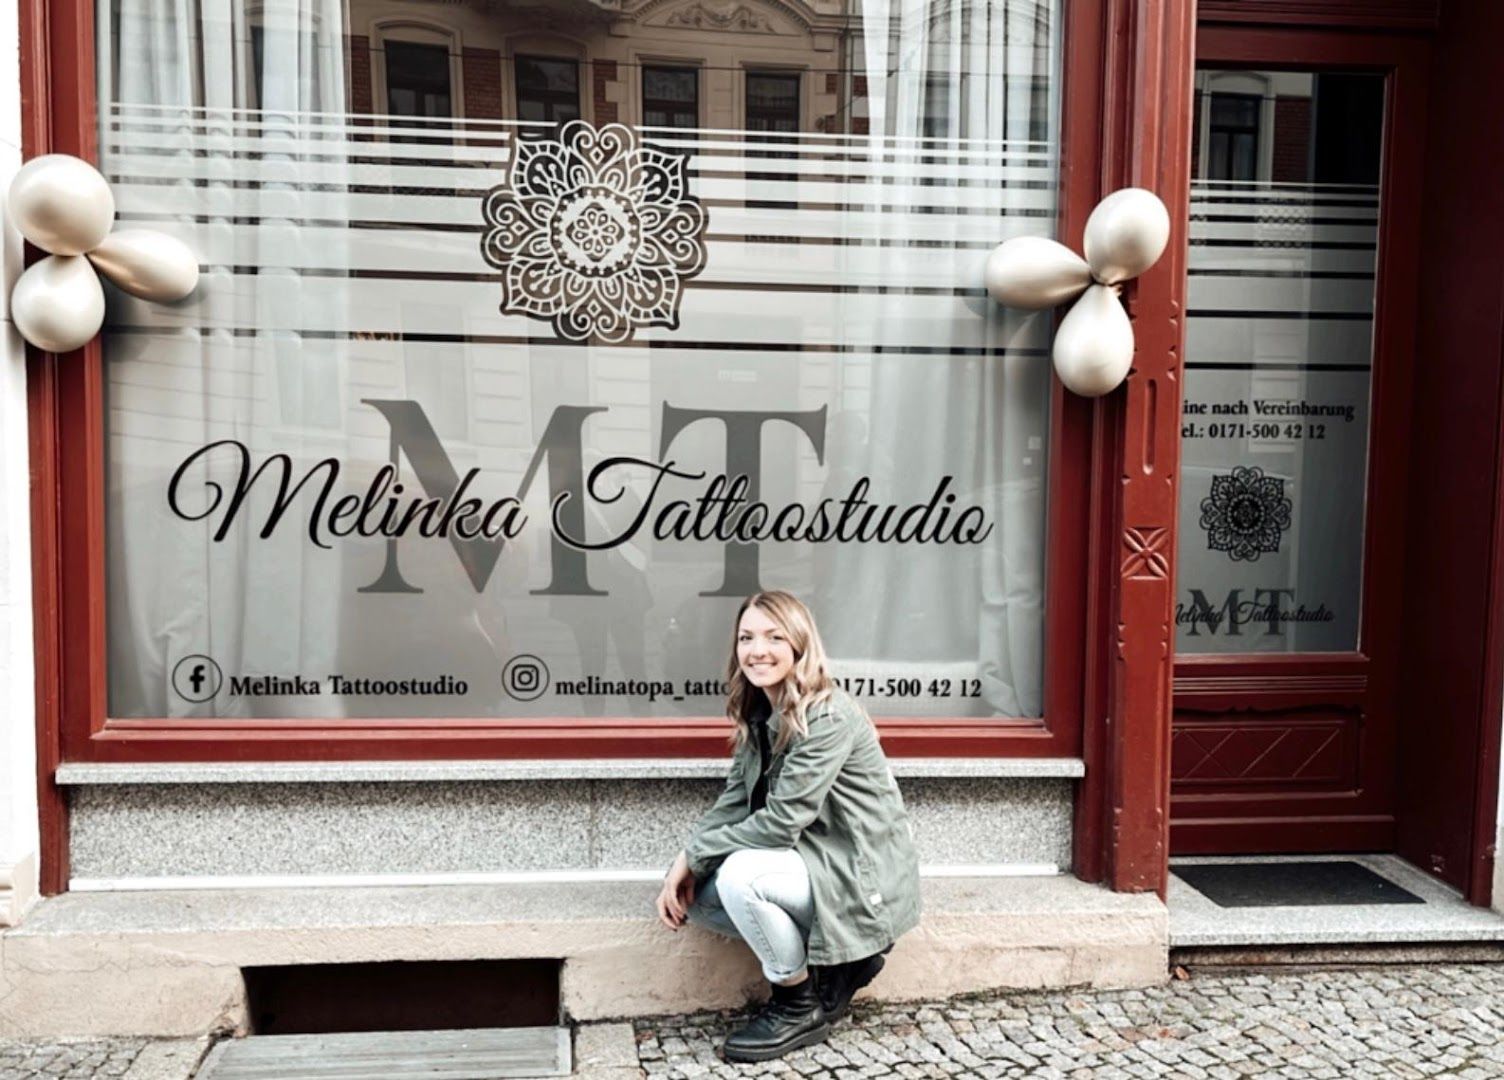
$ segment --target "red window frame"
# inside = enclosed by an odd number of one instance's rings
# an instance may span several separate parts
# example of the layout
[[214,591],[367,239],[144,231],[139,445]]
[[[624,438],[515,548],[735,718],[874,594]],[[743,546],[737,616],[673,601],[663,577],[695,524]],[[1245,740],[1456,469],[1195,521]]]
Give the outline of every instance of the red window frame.
[[[39,763],[44,791],[60,761],[90,763],[410,759],[677,757],[725,755],[727,729],[723,718],[348,719],[129,719],[108,717],[106,691],[103,360],[98,338],[79,350],[59,357],[28,347]],[[1099,513],[1106,475],[1104,441],[1116,441],[1093,403],[1066,393],[1056,379],[1052,387],[1048,478],[1044,718],[885,718],[877,721],[889,754],[904,756],[1080,757],[1088,684],[1090,605],[1104,581],[1105,564],[1091,537],[1104,526]],[[23,149],[27,157],[57,151],[97,161],[93,0],[22,0]],[[1103,183],[1103,63],[1110,0],[1066,0],[1064,13],[1059,232],[1077,238]]]

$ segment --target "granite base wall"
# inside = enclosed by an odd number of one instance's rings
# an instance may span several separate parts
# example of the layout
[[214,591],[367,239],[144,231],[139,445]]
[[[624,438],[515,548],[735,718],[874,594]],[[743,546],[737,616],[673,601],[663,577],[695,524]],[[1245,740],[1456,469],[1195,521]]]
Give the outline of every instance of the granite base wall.
[[[101,784],[71,788],[71,874],[74,881],[125,878],[478,873],[589,870],[662,870],[681,845],[689,827],[721,789],[720,781],[615,779],[419,782]],[[1074,780],[1054,778],[912,778],[902,781],[924,865],[1052,864],[1069,869]]]

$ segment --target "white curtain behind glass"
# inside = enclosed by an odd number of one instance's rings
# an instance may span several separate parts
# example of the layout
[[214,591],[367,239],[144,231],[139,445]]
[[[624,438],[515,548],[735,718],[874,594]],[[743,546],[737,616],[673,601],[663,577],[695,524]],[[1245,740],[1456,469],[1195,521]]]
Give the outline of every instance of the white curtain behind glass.
[[[260,541],[238,528],[220,545],[161,511],[163,478],[191,449],[219,439],[236,438],[256,457],[283,450],[300,463],[338,453],[346,368],[344,342],[298,332],[319,323],[298,269],[340,265],[341,229],[309,230],[305,219],[347,220],[344,162],[345,125],[344,14],[339,0],[109,0],[98,11],[101,167],[116,185],[123,225],[139,218],[189,241],[205,268],[200,288],[176,313],[143,320],[139,302],[113,294],[105,347],[112,411],[109,446],[111,707],[129,715],[173,715],[207,711],[187,704],[170,690],[171,666],[182,655],[207,651],[226,672],[327,670],[337,648],[339,574],[317,573],[305,539],[294,529]],[[322,186],[314,201],[304,191],[312,174]],[[252,642],[256,661],[242,664]]]
[[[858,546],[832,561],[824,592],[842,611],[832,652],[889,671],[898,655],[929,657],[925,671],[947,658],[954,678],[978,677],[990,711],[1013,716],[1042,715],[1045,480],[1045,445],[1050,383],[1045,318],[1006,312],[989,301],[979,286],[986,249],[1010,235],[1054,233],[1054,4],[1043,2],[861,0],[869,117],[868,155],[872,174],[925,174],[916,197],[934,209],[923,216],[910,212],[915,189],[901,182],[884,185],[886,232],[872,256],[894,267],[909,256],[911,242],[944,246],[955,254],[951,281],[967,289],[979,336],[968,342],[979,355],[940,366],[895,354],[875,359],[871,429],[888,434],[872,441],[865,470],[910,499],[924,499],[936,476],[953,474],[960,501],[994,507],[996,532],[988,543],[925,562],[925,572],[894,576],[879,571],[880,553]],[[996,208],[995,233],[978,235],[975,216],[946,211],[979,203]],[[887,576],[881,593],[860,587]]]

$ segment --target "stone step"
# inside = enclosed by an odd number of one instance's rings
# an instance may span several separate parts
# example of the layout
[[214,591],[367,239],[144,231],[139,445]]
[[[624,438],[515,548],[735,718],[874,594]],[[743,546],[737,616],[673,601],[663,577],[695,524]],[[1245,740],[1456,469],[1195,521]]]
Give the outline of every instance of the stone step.
[[565,1026],[460,1030],[257,1036],[219,1043],[197,1073],[195,1080],[490,1080],[504,1078],[570,1075],[570,1032]]
[[[566,1016],[581,1021],[736,1007],[765,990],[757,966],[744,944],[692,927],[670,933],[651,914],[657,883],[584,881],[494,885],[257,889],[73,893],[44,900],[0,939],[0,1034],[129,1034],[179,1036],[248,1027],[242,967],[387,961],[555,958],[563,960],[560,994]],[[896,1000],[932,998],[999,987],[1140,986],[1163,980],[1167,969],[1167,917],[1164,905],[1153,894],[1118,894],[1063,874],[1049,877],[960,877],[923,880],[924,921],[896,945],[883,976],[865,993]]]

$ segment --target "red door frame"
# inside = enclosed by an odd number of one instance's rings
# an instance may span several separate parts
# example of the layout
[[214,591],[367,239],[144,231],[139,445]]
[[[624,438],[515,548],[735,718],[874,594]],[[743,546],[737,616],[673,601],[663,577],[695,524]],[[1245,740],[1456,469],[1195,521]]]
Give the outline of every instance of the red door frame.
[[1100,70],[1101,130],[1081,137],[1102,140],[1098,191],[1138,185],[1160,194],[1168,209],[1173,231],[1165,255],[1125,293],[1137,337],[1133,367],[1124,389],[1097,403],[1092,474],[1090,663],[1083,740],[1086,775],[1076,800],[1073,854],[1077,876],[1121,891],[1166,893],[1168,877],[1169,743],[1173,650],[1173,596],[1180,452],[1181,370],[1189,184],[1190,113],[1195,0],[1109,0],[1095,52],[1078,53],[1084,67]]
[[1197,19],[1203,25],[1218,23],[1273,26],[1349,28],[1363,30],[1395,29],[1429,31],[1437,26],[1440,0],[1201,0]]
[[1352,764],[1358,781],[1344,790],[1289,790],[1285,787],[1178,792],[1172,798],[1171,846],[1176,854],[1246,851],[1392,850],[1394,841],[1396,720],[1401,662],[1402,595],[1392,584],[1403,579],[1405,504],[1408,468],[1410,386],[1414,365],[1420,231],[1414,208],[1422,203],[1424,156],[1400,150],[1425,133],[1428,47],[1422,36],[1291,28],[1202,26],[1198,34],[1198,62],[1229,67],[1383,71],[1388,76],[1372,353],[1373,357],[1359,650],[1351,653],[1244,656],[1183,656],[1176,661],[1176,715],[1232,722],[1252,709],[1275,717],[1287,711],[1324,708],[1358,712],[1352,736],[1362,757]]
[[[1169,254],[1127,297],[1139,324],[1138,354],[1127,391],[1090,403],[1054,387],[1051,430],[1045,721],[884,719],[880,724],[887,748],[896,755],[1086,756],[1090,765],[1076,821],[1082,876],[1163,892],[1167,787],[1169,568],[1173,563],[1174,491],[1178,449],[1178,363],[1183,295],[1183,237],[1177,234]],[[196,722],[110,719],[105,706],[102,352],[99,339],[59,358],[28,349],[37,692],[44,892],[61,891],[67,876],[67,806],[53,776],[59,762],[197,761],[489,757],[719,756],[725,752],[721,720],[388,720],[338,724],[272,720]],[[1061,204],[1061,235],[1076,241],[1091,207],[1103,191],[1132,181],[1164,193],[1174,220],[1184,220],[1191,0],[1067,0]],[[23,153],[63,152],[96,159],[92,0],[22,0]],[[1141,743],[1160,747],[1149,761],[1136,748]],[[1104,718],[1082,730],[1084,715]]]
[[1430,127],[1424,151],[1427,163],[1418,354],[1407,554],[1404,662],[1401,708],[1408,721],[1401,729],[1399,854],[1459,886],[1470,903],[1488,905],[1492,898],[1500,773],[1501,711],[1504,707],[1504,290],[1504,205],[1497,180],[1504,167],[1504,128],[1477,122],[1477,103],[1488,99],[1497,81],[1496,44],[1504,34],[1504,6],[1447,0],[1434,41]]

